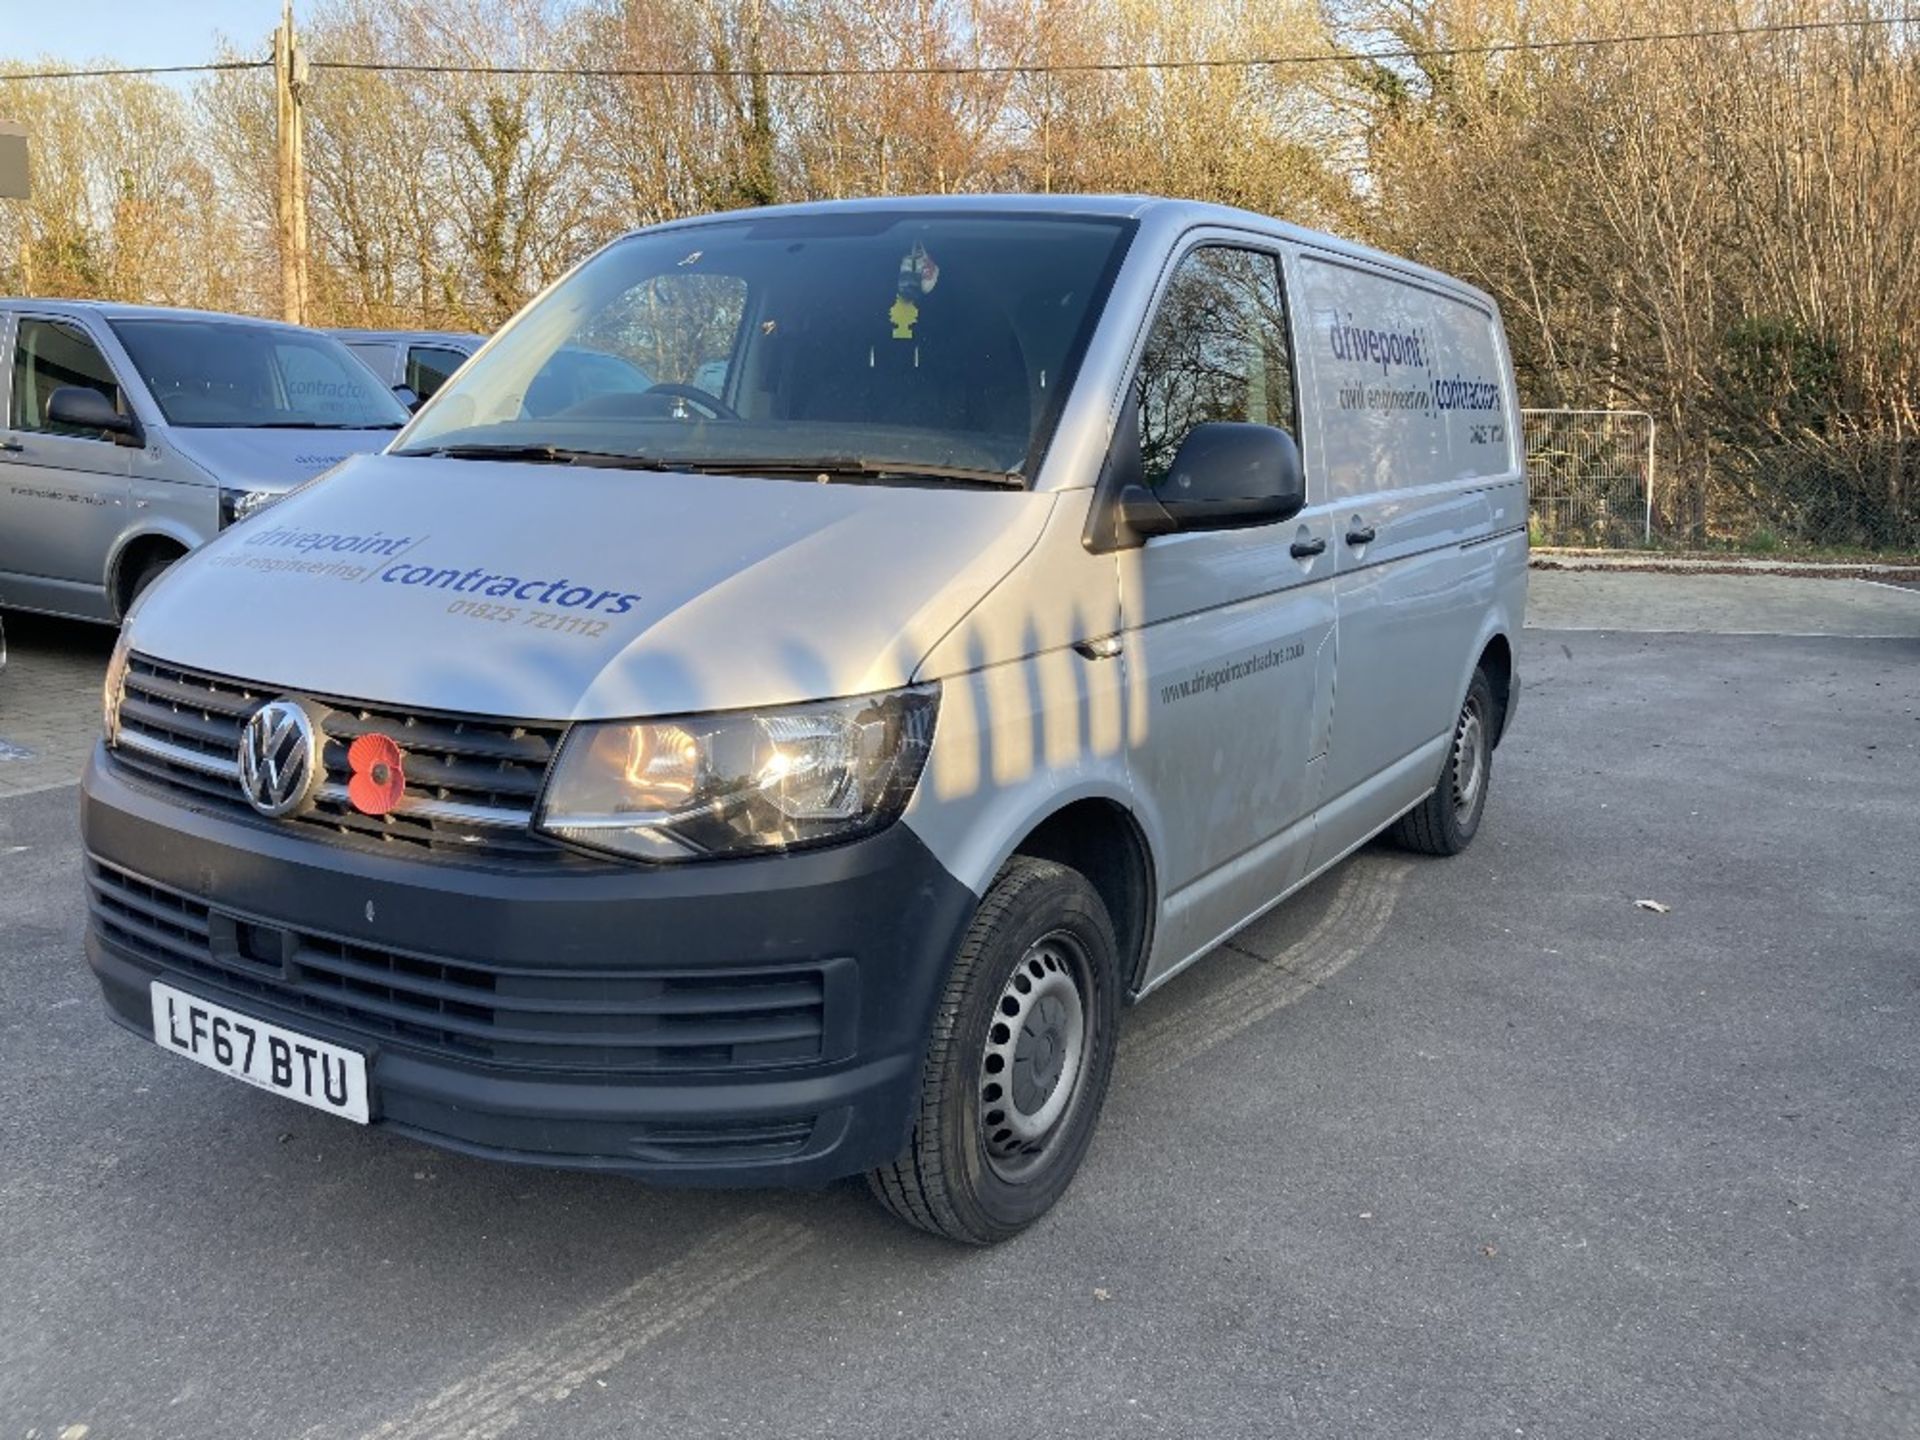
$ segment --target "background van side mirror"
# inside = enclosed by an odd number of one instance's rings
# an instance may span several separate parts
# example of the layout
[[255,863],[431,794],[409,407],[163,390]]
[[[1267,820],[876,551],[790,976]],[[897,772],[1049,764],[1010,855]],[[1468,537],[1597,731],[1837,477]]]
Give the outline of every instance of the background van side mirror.
[[410,412],[417,412],[424,402],[423,398],[410,387],[404,384],[397,384],[391,387],[394,395]]
[[1157,491],[1129,484],[1118,498],[1121,524],[1142,538],[1184,531],[1253,527],[1278,522],[1296,515],[1305,505],[1304,473],[1297,446],[1290,435],[1276,427],[1240,422],[1211,422],[1195,427],[1182,442],[1168,476]]
[[46,415],[48,423],[76,429],[99,431],[113,438],[117,443],[138,445],[143,433],[136,417],[118,411],[111,400],[97,390],[81,386],[64,386],[54,390],[49,398]]

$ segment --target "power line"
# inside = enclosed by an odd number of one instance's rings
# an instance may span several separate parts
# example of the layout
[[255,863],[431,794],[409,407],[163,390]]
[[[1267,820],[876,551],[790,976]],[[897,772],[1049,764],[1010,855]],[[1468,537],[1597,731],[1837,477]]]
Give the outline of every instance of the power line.
[[[763,78],[772,79],[841,79],[1029,74],[1081,74],[1141,71],[1187,71],[1434,60],[1580,50],[1694,40],[1740,39],[1775,35],[1890,28],[1920,23],[1920,16],[1905,15],[1843,18],[1759,25],[1634,32],[1612,35],[1430,47],[1408,46],[1366,51],[1338,49],[1253,56],[1143,60],[977,63],[864,67],[792,66],[763,68],[617,67],[542,65],[490,65],[394,61],[312,60],[311,69],[369,73],[526,77],[677,79]],[[118,67],[109,69],[0,73],[0,80],[86,79],[125,75],[161,75],[270,68],[271,60],[259,59],[159,67]]]
[[794,79],[1182,71],[1299,66],[1319,64],[1458,58],[1665,42],[1884,27],[1920,22],[1920,17],[1898,16],[1783,23],[1761,26],[1644,32],[1605,36],[1438,47],[1406,47],[1372,51],[1332,50],[1263,56],[1078,62],[954,64],[928,66],[720,68],[638,67],[492,66],[408,62],[314,61],[313,68],[348,71],[494,76],[693,79],[702,78],[743,78]]
[[271,59],[206,62],[166,66],[135,66],[82,70],[62,70],[27,72],[0,72],[0,81],[22,81],[88,79],[122,76],[148,76],[236,71],[271,68]]

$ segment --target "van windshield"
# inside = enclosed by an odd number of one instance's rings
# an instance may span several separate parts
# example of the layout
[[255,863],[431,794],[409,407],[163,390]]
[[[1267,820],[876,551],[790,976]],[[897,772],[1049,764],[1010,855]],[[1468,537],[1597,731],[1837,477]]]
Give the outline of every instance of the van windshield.
[[1093,217],[864,211],[727,220],[634,235],[595,256],[510,326],[421,412],[395,452],[777,473],[788,470],[1021,485],[1041,457],[1133,227],[1130,221]]
[[111,325],[170,425],[192,428],[395,429],[407,422],[407,411],[367,367],[331,337],[282,326],[210,319],[114,320]]

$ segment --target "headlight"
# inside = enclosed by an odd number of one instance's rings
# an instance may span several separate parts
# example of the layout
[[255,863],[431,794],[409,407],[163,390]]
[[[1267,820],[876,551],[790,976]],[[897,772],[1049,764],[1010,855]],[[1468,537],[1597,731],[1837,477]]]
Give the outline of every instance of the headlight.
[[897,818],[917,784],[930,745],[938,693],[931,687],[760,712],[736,712],[651,721],[583,724],[570,731],[555,762],[541,805],[537,828],[569,843],[651,861],[674,861],[789,849],[838,841],[879,830]]
[[279,492],[223,487],[220,492],[220,528],[223,530],[274,504],[283,497]]
[[110,746],[117,744],[120,728],[120,710],[131,643],[131,632],[129,627],[123,624],[104,677],[102,701],[103,707],[103,730],[106,742]]

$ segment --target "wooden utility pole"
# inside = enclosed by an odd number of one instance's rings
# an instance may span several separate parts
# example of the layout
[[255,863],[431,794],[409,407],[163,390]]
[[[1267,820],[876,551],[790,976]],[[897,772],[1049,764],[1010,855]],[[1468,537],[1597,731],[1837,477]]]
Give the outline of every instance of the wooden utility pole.
[[308,60],[295,32],[292,0],[285,0],[282,21],[274,36],[274,68],[276,99],[278,168],[276,207],[282,283],[283,319],[303,325],[308,319],[309,298],[308,267],[307,186],[303,147],[303,104],[308,81]]

